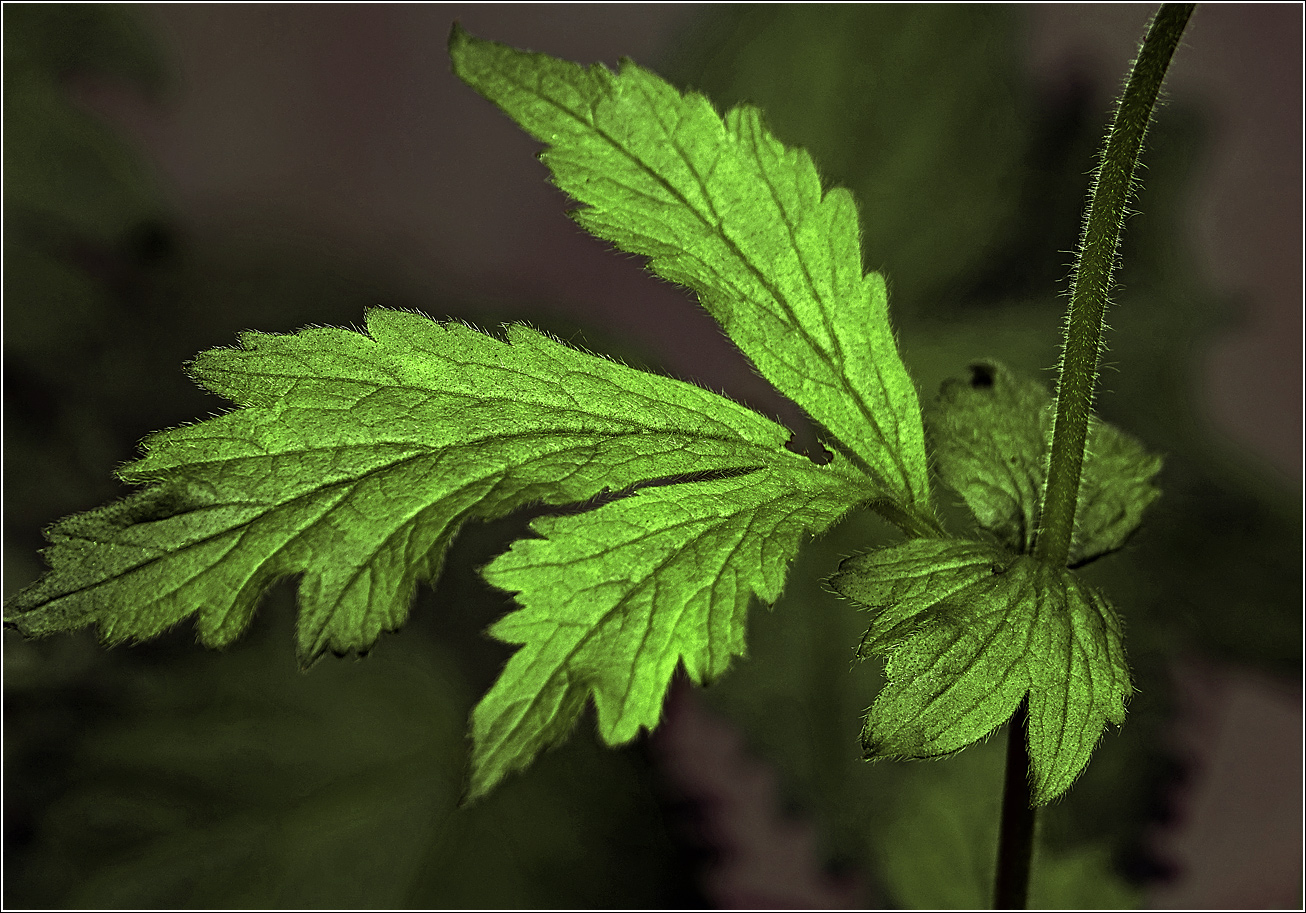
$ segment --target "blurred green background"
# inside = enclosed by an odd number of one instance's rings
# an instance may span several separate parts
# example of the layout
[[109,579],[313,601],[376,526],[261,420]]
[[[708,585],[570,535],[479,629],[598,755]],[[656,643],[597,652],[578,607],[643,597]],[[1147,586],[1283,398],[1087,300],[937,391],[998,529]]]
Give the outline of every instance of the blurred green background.
[[[367,305],[412,307],[485,325],[523,319],[593,350],[694,380],[800,424],[686,297],[583,235],[560,215],[568,202],[545,183],[535,144],[448,74],[443,41],[455,17],[477,34],[583,61],[629,55],[718,104],[759,103],[782,141],[808,147],[829,181],[851,187],[862,208],[866,265],[886,271],[903,353],[928,404],[942,379],[989,355],[1052,381],[1067,264],[1107,106],[1148,12],[1115,24],[1119,59],[1052,82],[1035,76],[1056,12],[994,6],[536,7],[90,6],[66,4],[4,7],[4,587],[6,595],[39,575],[43,525],[123,493],[110,476],[144,434],[226,409],[180,374],[183,361],[250,328],[287,332],[309,323],[355,325]],[[894,538],[874,517],[854,517],[800,555],[778,607],[752,611],[749,659],[694,700],[718,714],[774,779],[750,811],[712,792],[713,762],[658,736],[615,751],[597,746],[588,720],[564,747],[472,809],[455,808],[465,778],[467,713],[509,654],[480,632],[507,607],[473,573],[523,529],[523,517],[467,531],[434,590],[420,593],[409,625],[362,660],[326,661],[304,676],[294,672],[292,588],[276,588],[244,641],[222,655],[199,650],[186,626],[149,645],[104,652],[90,634],[34,643],[5,631],[5,905],[43,907],[641,907],[858,904],[965,908],[985,903],[992,874],[1003,736],[940,763],[866,765],[857,759],[859,719],[881,681],[874,664],[851,665],[865,620],[819,585],[843,556]],[[1210,346],[1250,305],[1215,286],[1191,244],[1192,189],[1220,123],[1177,98],[1163,109],[1149,144],[1144,194],[1126,236],[1101,413],[1166,456],[1162,498],[1129,548],[1086,569],[1123,610],[1137,689],[1124,730],[1108,734],[1083,780],[1046,815],[1033,903],[1043,906],[1134,906],[1181,869],[1167,864],[1152,838],[1201,773],[1201,760],[1175,746],[1176,669],[1192,663],[1251,670],[1301,699],[1301,482],[1233,445],[1213,425],[1203,386]],[[721,837],[751,821],[809,824],[816,838],[791,862],[818,886],[853,885],[841,894],[720,884],[734,856],[765,853],[766,825],[755,826],[756,846]],[[1297,870],[1240,906],[1299,896],[1301,851],[1272,832],[1239,836],[1299,861]],[[1301,399],[1259,404],[1299,440]],[[1197,16],[1188,43],[1221,41]],[[965,523],[949,492],[940,491],[952,522]]]

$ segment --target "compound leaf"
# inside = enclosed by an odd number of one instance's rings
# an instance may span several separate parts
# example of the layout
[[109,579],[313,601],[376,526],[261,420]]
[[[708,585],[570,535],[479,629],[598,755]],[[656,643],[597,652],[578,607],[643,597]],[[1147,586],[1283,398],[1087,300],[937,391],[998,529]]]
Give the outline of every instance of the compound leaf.
[[565,738],[592,693],[601,734],[609,744],[620,744],[657,723],[670,678],[682,661],[691,679],[702,684],[722,674],[733,657],[745,652],[744,629],[747,607],[753,595],[769,603],[780,595],[788,562],[806,535],[821,533],[844,513],[862,482],[852,471],[835,471],[794,456],[743,476],[652,488],[579,516],[538,518],[531,527],[541,538],[520,540],[483,571],[488,582],[515,593],[520,607],[490,629],[499,640],[522,645],[473,714],[473,797],[483,793],[508,772],[527,765],[537,752]]
[[367,334],[332,328],[309,328],[292,335],[243,334],[240,348],[203,352],[191,366],[196,380],[246,408],[147,438],[144,458],[120,470],[123,480],[148,486],[123,501],[63,520],[48,531],[50,573],[12,598],[5,619],[30,636],[96,625],[107,642],[150,638],[194,613],[200,638],[208,646],[228,645],[245,629],[264,590],[279,578],[301,575],[297,647],[303,665],[327,651],[361,651],[404,622],[417,581],[435,578],[451,539],[467,519],[499,517],[527,503],[569,503],[641,483],[711,472],[744,472],[778,460],[813,465],[783,449],[788,431],[756,413],[703,389],[571,349],[522,325],[508,328],[506,342],[457,323],[440,324],[418,314],[374,309],[367,314]]
[[868,757],[928,758],[950,754],[988,735],[1011,717],[1027,694],[1029,702],[1029,746],[1034,802],[1044,805],[1065,791],[1084,768],[1108,721],[1120,726],[1131,687],[1118,615],[1104,595],[1069,571],[978,542],[916,540],[846,560],[830,582],[833,589],[871,611],[873,618],[860,652],[885,657],[887,682],[866,718],[862,739]]
[[917,393],[899,355],[888,317],[884,277],[862,270],[857,212],[852,196],[841,187],[823,192],[817,171],[806,151],[784,148],[766,129],[758,109],[743,105],[720,117],[702,94],[682,93],[652,73],[625,60],[616,74],[597,64],[589,68],[472,37],[456,25],[449,39],[455,73],[549,147],[541,156],[558,186],[586,206],[572,214],[586,230],[631,252],[647,256],[655,273],[690,288],[740,349],[778,390],[795,401],[834,438],[831,443],[875,478],[887,496],[921,525],[938,529],[929,501],[928,474]]
[[[1045,483],[1056,401],[1042,384],[1015,374],[999,362],[987,360],[970,365],[968,378],[944,381],[936,404],[927,414],[927,426],[941,480],[959,493],[982,527],[993,533],[1004,546],[1020,554],[1031,552]],[[1139,525],[1145,510],[1161,493],[1151,481],[1161,468],[1161,457],[1147,452],[1140,443],[1107,423],[1091,417],[1069,563],[1074,568],[1121,547]]]

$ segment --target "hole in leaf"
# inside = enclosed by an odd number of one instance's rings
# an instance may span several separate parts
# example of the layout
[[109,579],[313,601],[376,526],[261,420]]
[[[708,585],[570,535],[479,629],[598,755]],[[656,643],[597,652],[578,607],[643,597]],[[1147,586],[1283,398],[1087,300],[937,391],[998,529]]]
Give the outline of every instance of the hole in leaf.
[[970,385],[974,389],[988,389],[993,387],[994,383],[994,375],[991,367],[983,364],[973,364],[969,366],[971,373]]
[[833,458],[834,453],[827,448],[809,432],[801,435],[792,431],[789,440],[785,443],[784,447],[791,452],[801,456],[805,456],[817,465],[827,465]]

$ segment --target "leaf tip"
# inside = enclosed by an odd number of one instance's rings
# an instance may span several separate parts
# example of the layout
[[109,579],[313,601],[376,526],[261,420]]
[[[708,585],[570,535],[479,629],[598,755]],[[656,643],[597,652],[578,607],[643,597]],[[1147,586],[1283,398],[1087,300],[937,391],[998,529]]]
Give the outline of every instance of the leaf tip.
[[479,40],[464,28],[459,20],[455,19],[451,26],[447,41],[447,47],[454,74],[466,82],[465,74],[464,57],[468,49]]
[[491,751],[487,751],[476,737],[474,723],[469,734],[471,742],[471,754],[468,773],[462,793],[458,801],[458,808],[467,808],[481,803],[513,772],[514,766],[511,762],[506,763]]
[[447,45],[452,56],[455,49],[468,42],[470,38],[470,34],[464,28],[459,20],[456,19],[452,22],[447,41]]

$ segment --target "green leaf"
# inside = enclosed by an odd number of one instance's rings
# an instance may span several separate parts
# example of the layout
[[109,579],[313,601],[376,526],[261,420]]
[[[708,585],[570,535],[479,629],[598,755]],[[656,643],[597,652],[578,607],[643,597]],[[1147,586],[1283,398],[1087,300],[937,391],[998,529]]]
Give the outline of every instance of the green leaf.
[[497,638],[522,646],[472,715],[474,741],[472,798],[486,792],[500,779],[567,735],[592,693],[601,735],[610,744],[619,744],[656,725],[671,676],[682,661],[691,680],[701,683],[722,675],[733,657],[745,653],[745,617],[752,596],[771,603],[780,595],[788,563],[805,536],[820,533],[837,520],[856,497],[858,477],[787,456],[768,467],[743,476],[648,489],[583,515],[536,519],[531,527],[542,538],[521,540],[484,570],[487,581],[516,593],[520,608],[490,629]]
[[455,26],[449,40],[455,73],[549,147],[541,156],[558,186],[586,206],[572,214],[586,230],[628,251],[648,256],[654,273],[695,290],[703,305],[762,374],[833,436],[832,445],[861,465],[918,524],[938,528],[929,501],[928,476],[917,393],[898,353],[888,318],[884,277],[862,270],[856,205],[846,189],[823,190],[815,167],[805,151],[785,148],[765,129],[758,109],[743,105],[720,117],[703,95],[681,93],[654,74],[626,60],[616,75],[597,63],[591,68],[477,39]]
[[1079,492],[1074,535],[1069,556],[1070,567],[1080,566],[1100,556],[1121,548],[1141,523],[1143,513],[1162,493],[1151,481],[1162,468],[1162,456],[1148,452],[1137,440],[1094,416],[1090,417],[1083,472]]
[[[1054,399],[1042,384],[1015,374],[997,361],[987,360],[970,365],[969,378],[944,381],[936,406],[927,413],[927,424],[940,478],[961,495],[982,527],[993,533],[1005,547],[1022,554],[1032,549],[1047,472],[1048,451],[1054,415]],[[1144,511],[1161,494],[1151,481],[1161,467],[1161,457],[1148,453],[1139,442],[1094,417],[1091,421],[1069,564],[1076,567],[1121,547],[1141,522]]]
[[579,502],[605,491],[708,472],[742,472],[780,460],[787,465],[814,465],[782,449],[788,431],[758,414],[696,386],[639,371],[578,351],[521,326],[510,327],[505,342],[456,323],[440,324],[416,314],[374,309],[367,314],[367,335],[336,328],[313,328],[291,335],[243,334],[242,349],[206,351],[191,366],[197,381],[247,408],[147,438],[145,457],[120,471],[123,480],[149,486],[116,504],[67,518],[48,530],[50,573],[12,598],[5,618],[29,636],[98,625],[107,642],[149,638],[195,613],[200,640],[213,647],[231,643],[246,627],[264,590],[277,579],[301,574],[297,653],[305,665],[327,651],[365,650],[405,620],[417,582],[437,576],[448,544],[467,519],[500,517],[525,504]]
[[1131,687],[1119,618],[1106,597],[1068,571],[979,542],[917,540],[846,560],[830,582],[833,589],[870,610],[874,614],[860,653],[885,656],[887,682],[867,716],[862,738],[869,757],[931,758],[949,754],[985,737],[1009,719],[1027,693],[1029,697],[1029,743],[1034,802],[1044,805],[1065,791],[1084,768],[1108,721],[1120,726]]

